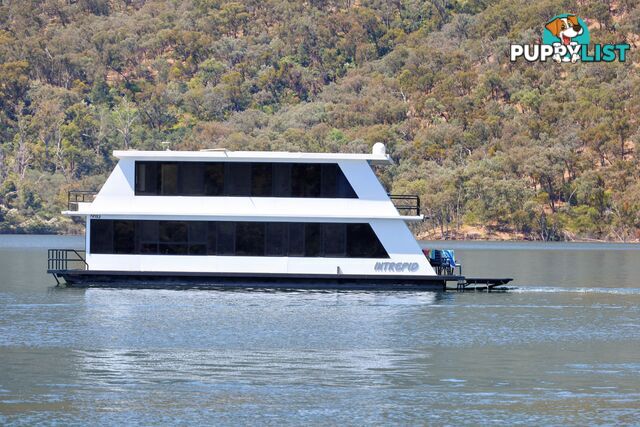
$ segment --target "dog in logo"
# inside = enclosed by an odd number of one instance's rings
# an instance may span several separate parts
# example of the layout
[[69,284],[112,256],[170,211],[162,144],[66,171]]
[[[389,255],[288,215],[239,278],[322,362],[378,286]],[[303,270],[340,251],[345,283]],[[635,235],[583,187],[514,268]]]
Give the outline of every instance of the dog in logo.
[[[572,39],[583,33],[583,29],[576,15],[569,15],[563,18],[557,18],[547,23],[545,27],[556,37],[561,40],[562,45],[577,45],[577,43],[572,41]],[[573,54],[570,61],[574,63],[581,57],[577,54]],[[557,62],[561,62],[562,59],[558,53],[552,57]]]

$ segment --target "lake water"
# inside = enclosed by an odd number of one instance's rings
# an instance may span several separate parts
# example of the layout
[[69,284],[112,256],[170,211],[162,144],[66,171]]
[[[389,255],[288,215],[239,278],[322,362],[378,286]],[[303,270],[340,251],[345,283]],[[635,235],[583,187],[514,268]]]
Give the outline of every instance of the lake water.
[[246,424],[522,424],[583,425],[640,424],[640,247],[631,245],[495,243],[424,243],[428,247],[454,247],[467,275],[516,277],[513,289],[505,293],[297,292],[185,291],[156,290],[58,289],[46,274],[46,247],[82,247],[82,241],[75,237],[0,236],[0,425],[59,424],[63,425]]

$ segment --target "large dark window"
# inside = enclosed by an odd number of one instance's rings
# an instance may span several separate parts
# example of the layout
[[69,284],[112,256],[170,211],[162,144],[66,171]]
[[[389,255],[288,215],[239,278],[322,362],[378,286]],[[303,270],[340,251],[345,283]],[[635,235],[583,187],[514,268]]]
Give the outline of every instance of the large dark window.
[[117,220],[113,222],[113,253],[120,254],[127,254],[135,252],[135,222],[130,220]]
[[324,252],[325,256],[345,257],[346,253],[346,224],[331,223],[329,224],[324,224],[323,229],[323,234]]
[[379,258],[386,257],[387,253],[375,234],[375,233],[369,224],[347,224],[347,231],[346,235],[347,241],[347,257],[354,258]]
[[108,254],[113,253],[113,221],[109,220],[91,220],[90,227],[90,232],[91,252]]
[[208,230],[207,239],[207,255],[213,255],[217,254],[217,222],[208,222],[207,226]]
[[96,254],[141,254],[186,255],[261,256],[320,257],[343,258],[389,258],[387,253],[369,224],[256,222],[169,221],[99,220],[95,219],[90,221],[90,252]]
[[178,175],[179,179],[179,189],[178,194],[189,196],[195,196],[204,194],[204,179],[203,179],[205,171],[203,163],[185,163],[179,163]]
[[291,164],[285,163],[274,163],[272,171],[273,193],[273,197],[291,197]]
[[204,221],[192,221],[188,222],[188,250],[190,255],[207,255],[208,233],[208,224]]
[[[336,164],[337,169],[336,182],[336,191],[333,197],[338,198],[357,198],[357,196],[351,185],[345,176]],[[327,191],[329,192],[333,191],[330,187]],[[322,196],[325,197],[330,197],[328,196]]]
[[305,226],[305,251],[304,253],[306,257],[317,257],[321,256],[322,252],[322,224],[318,223],[306,223]]
[[305,252],[305,223],[289,223],[289,239],[288,256],[297,256],[299,257],[304,256]]
[[235,222],[219,222],[217,225],[217,246],[216,244],[217,251],[217,255],[235,255]]
[[286,256],[288,252],[288,223],[266,223],[266,241],[265,256]]
[[183,255],[188,253],[188,227],[187,222],[181,221],[160,221],[159,234],[160,235],[159,242],[159,250],[160,254],[177,255]]
[[270,163],[255,163],[251,165],[251,196],[258,197],[269,197],[273,195],[273,165]]
[[294,164],[292,167],[292,197],[310,197],[315,198],[320,197],[321,193],[322,169],[322,165],[316,164]]
[[238,222],[236,225],[236,248],[235,255],[242,256],[265,256],[265,223],[257,222]]
[[139,161],[135,164],[135,195],[192,196],[232,196],[277,197],[332,198],[358,198],[338,164],[286,163],[257,162],[253,163],[241,162],[179,162]]
[[164,163],[160,165],[160,195],[178,195],[178,163]]
[[161,163],[157,162],[136,162],[135,181],[135,193],[138,195],[155,195],[159,194],[160,180],[159,170],[158,168]]
[[224,195],[231,196],[251,196],[251,163],[235,163],[231,162],[226,164],[225,170]]
[[223,163],[208,163],[204,165],[204,196],[220,196],[224,194],[224,178],[225,176]]
[[159,240],[158,221],[140,221],[138,225],[138,234],[137,245],[138,253],[145,254],[158,254],[159,248]]

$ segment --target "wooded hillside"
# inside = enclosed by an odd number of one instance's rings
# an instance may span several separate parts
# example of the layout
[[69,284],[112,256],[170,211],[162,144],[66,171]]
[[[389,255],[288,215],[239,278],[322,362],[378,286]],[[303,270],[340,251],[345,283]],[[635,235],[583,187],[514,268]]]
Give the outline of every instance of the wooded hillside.
[[[66,206],[67,189],[98,189],[114,164],[113,149],[193,149],[223,147],[228,149],[368,152],[376,141],[384,142],[398,165],[379,172],[390,192],[420,194],[428,220],[415,231],[428,237],[475,237],[468,232],[536,239],[592,238],[630,241],[640,237],[640,170],[638,162],[640,95],[638,52],[640,45],[640,7],[636,0],[426,0],[257,0],[235,1],[211,0],[6,0],[0,4],[0,232],[74,232],[81,225],[59,215]],[[545,22],[558,13],[575,13],[589,24],[592,43],[631,43],[627,62],[569,64],[509,62],[509,44],[538,42]]]

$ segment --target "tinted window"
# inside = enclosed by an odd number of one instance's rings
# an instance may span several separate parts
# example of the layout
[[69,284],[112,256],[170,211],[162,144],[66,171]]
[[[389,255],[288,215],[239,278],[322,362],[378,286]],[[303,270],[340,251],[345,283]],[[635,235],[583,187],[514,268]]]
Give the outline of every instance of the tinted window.
[[276,197],[291,197],[291,164],[283,163],[274,163],[272,172],[273,176],[273,195]]
[[178,195],[178,165],[175,163],[162,163],[160,166],[160,193],[163,195]]
[[266,248],[265,252],[267,256],[287,256],[288,228],[288,223],[266,223]]
[[179,164],[178,174],[179,180],[179,189],[178,193],[182,195],[200,195],[204,194],[204,163],[186,162]]
[[338,167],[338,173],[336,179],[336,196],[334,197],[341,198],[357,198],[357,196],[351,185],[341,170]]
[[98,254],[108,254],[113,253],[113,221],[109,220],[90,220],[90,252]]
[[135,228],[134,221],[126,220],[127,221],[117,220],[113,222],[113,231],[114,235],[113,242],[114,253],[119,254],[129,254],[134,253],[135,245]]
[[271,197],[273,193],[272,188],[273,179],[272,172],[272,163],[255,163],[251,165],[251,195],[257,197]]
[[235,255],[242,256],[264,256],[265,250],[265,228],[264,223],[254,222],[239,222],[236,226],[236,248]]
[[323,164],[322,167],[321,190],[321,196],[328,198],[335,198],[337,193],[336,191],[337,185],[337,180],[339,168],[337,164]]
[[305,225],[305,257],[317,257],[321,255],[322,251],[322,224],[318,223],[309,223]]
[[320,197],[321,191],[321,165],[315,164],[294,164],[292,167],[291,182],[292,180],[292,197]]
[[135,195],[233,196],[274,197],[355,198],[356,195],[338,164],[301,164],[258,162],[254,163],[236,162],[135,162]]
[[382,245],[369,224],[347,224],[347,253],[348,257],[361,258],[387,258],[388,254]]
[[207,245],[207,255],[215,255],[217,252],[217,222],[208,222]]
[[214,255],[261,256],[324,257],[387,258],[388,255],[369,224],[299,223],[232,222],[172,221],[92,220],[90,224],[91,253],[120,254]]
[[223,195],[224,191],[224,172],[225,168],[223,163],[206,163],[203,169],[204,171],[204,194],[207,196],[218,196]]
[[329,257],[333,256],[338,257],[344,257],[346,254],[346,224],[324,224],[323,236],[324,250],[325,256]]
[[182,221],[161,221],[159,225],[159,251],[161,254],[178,255],[188,254],[188,230],[187,223]]
[[235,252],[235,223],[231,222],[219,222],[217,225],[217,255],[233,255]]
[[182,221],[161,221],[159,231],[159,239],[161,243],[180,242],[187,242],[188,238],[188,232],[187,223]]
[[158,162],[136,162],[135,190],[136,194],[147,195],[154,195],[158,194],[159,184],[159,175]]
[[251,190],[251,164],[247,163],[227,163],[225,167],[225,195],[234,196],[250,196]]
[[289,241],[288,256],[304,256],[305,250],[304,251],[305,237],[305,228],[303,223],[289,223]]
[[188,222],[188,251],[190,255],[203,255],[207,254],[208,234],[208,226],[207,222],[201,221],[192,221]]
[[157,254],[159,251],[158,243],[159,239],[158,225],[158,221],[139,221],[137,224],[137,243],[138,245],[137,252],[143,254]]

